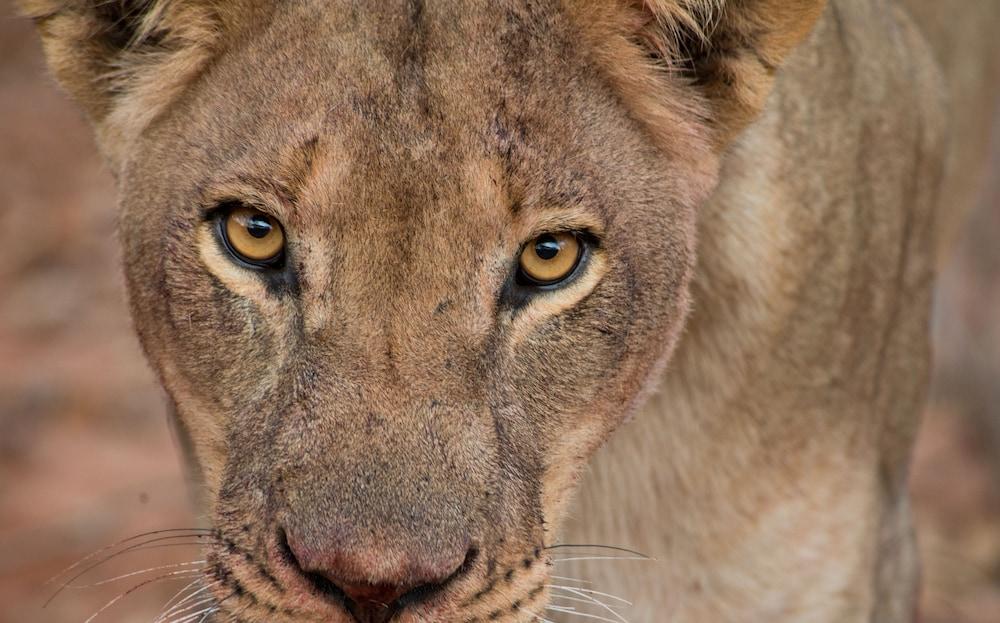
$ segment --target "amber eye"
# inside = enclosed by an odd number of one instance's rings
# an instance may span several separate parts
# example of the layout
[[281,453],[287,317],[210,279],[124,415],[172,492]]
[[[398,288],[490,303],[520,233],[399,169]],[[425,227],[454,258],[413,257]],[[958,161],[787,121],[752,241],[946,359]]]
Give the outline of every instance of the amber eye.
[[273,266],[282,259],[285,246],[285,237],[280,223],[272,217],[258,210],[243,205],[233,209],[223,216],[220,229],[227,247],[240,260],[257,266]]
[[526,281],[532,285],[551,285],[561,282],[572,274],[580,261],[583,246],[575,234],[566,232],[542,234],[531,241],[522,250],[519,260],[520,271]]

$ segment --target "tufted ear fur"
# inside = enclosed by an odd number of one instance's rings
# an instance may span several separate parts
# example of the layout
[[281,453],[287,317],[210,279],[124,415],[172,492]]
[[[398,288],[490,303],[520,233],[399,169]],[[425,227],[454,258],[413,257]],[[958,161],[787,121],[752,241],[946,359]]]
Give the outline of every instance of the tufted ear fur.
[[153,120],[205,68],[221,38],[223,16],[214,0],[20,0],[21,10],[36,21],[48,62],[59,82],[82,105],[95,127],[100,147],[114,166],[128,141]]
[[[647,70],[650,63],[666,74],[675,88],[678,77],[702,97],[702,111],[714,132],[713,141],[718,147],[724,145],[762,110],[773,83],[775,73],[789,53],[808,35],[826,4],[826,0],[616,0],[565,0],[572,9],[583,10],[580,22],[585,33],[606,50],[613,40],[626,40],[640,50]],[[635,66],[622,68],[607,67],[611,73],[643,71]],[[661,92],[660,96],[669,97],[677,92]],[[624,59],[620,51],[615,62],[621,63]]]

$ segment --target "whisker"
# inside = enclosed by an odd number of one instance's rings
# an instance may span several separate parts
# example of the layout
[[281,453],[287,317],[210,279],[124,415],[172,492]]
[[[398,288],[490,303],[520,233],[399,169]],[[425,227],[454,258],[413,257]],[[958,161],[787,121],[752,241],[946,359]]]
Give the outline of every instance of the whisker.
[[[70,585],[77,580],[85,575],[92,570],[121,555],[142,549],[152,549],[160,546],[154,546],[146,547],[153,543],[169,540],[183,539],[190,538],[199,539],[210,535],[176,535],[172,536],[165,536],[159,537],[135,544],[113,553],[86,567],[81,571],[77,573],[70,578],[43,604],[43,608],[46,607]],[[174,543],[168,544],[174,546],[189,546],[202,545],[201,541],[196,540],[190,543]],[[105,549],[101,551],[107,551],[107,547]],[[211,535],[213,539],[215,535]]]
[[123,592],[105,604],[96,612],[87,619],[84,623],[90,623],[96,619],[99,615],[127,596],[139,589],[154,583],[174,579],[177,574],[184,573],[189,573],[189,571],[177,572],[168,573],[146,581],[142,582]]
[[[565,590],[584,598],[592,603],[601,607],[607,611],[621,623],[628,623],[628,621],[619,613],[605,603],[594,597],[576,589],[565,587],[557,587],[561,590]],[[625,604],[632,605],[624,600],[620,600]],[[614,596],[608,595],[610,597]],[[614,597],[616,599],[620,598]]]
[[160,623],[175,615],[179,610],[188,609],[185,605],[200,594],[212,589],[213,586],[217,586],[222,583],[220,579],[200,588],[175,604],[168,610],[165,611],[153,620],[153,623]]
[[565,613],[574,616],[602,621],[609,623],[619,623],[619,621],[601,616],[593,614],[581,612],[572,607],[552,606],[546,606],[546,610],[551,610],[555,612]]
[[[172,606],[176,600],[180,598],[182,594],[195,587],[204,578],[196,578],[196,579],[181,589],[172,597],[161,607],[161,612]],[[187,596],[183,599],[186,600]]]
[[575,593],[582,593],[596,595],[616,600],[626,605],[631,606],[634,604],[620,597],[610,594],[594,590],[575,587],[570,587],[554,585],[546,585],[547,587],[571,591]]
[[571,595],[554,594],[550,596],[553,599],[558,599],[575,602],[582,603],[589,605],[593,605],[594,604],[593,600],[570,596]]
[[205,623],[208,617],[215,613],[219,611],[219,607],[215,607],[207,612],[198,622],[199,623]]
[[[632,607],[632,602],[615,595],[580,586],[569,586],[547,583],[546,588],[550,589],[552,598],[588,604],[593,607],[599,607],[615,618],[613,619],[580,611],[576,608],[567,606],[551,605],[545,609],[571,615],[613,623],[628,623],[627,619],[612,606],[597,597],[606,598],[617,602],[616,607]],[[655,561],[655,559],[638,551],[622,547],[597,544],[585,544],[563,543],[543,548],[547,550],[566,550],[569,556],[564,558],[550,557],[552,564],[580,561],[619,561],[624,560]],[[552,575],[551,579],[580,585],[591,586],[592,582],[577,578]],[[588,549],[604,550],[626,554],[626,556],[584,555]]]
[[[210,603],[216,602],[214,595],[209,597],[201,599],[189,604],[171,615],[172,621],[171,623],[176,623],[179,619],[175,618],[178,617],[185,618],[189,616],[191,611],[197,608],[203,607]],[[199,614],[204,611],[203,610],[199,610]],[[218,604],[214,604],[213,607]]]
[[47,580],[43,585],[51,584],[64,575],[91,559],[107,551],[121,546],[127,543],[143,538],[156,535],[178,532],[213,533],[213,531],[208,529],[194,528],[177,528],[173,529],[164,529],[151,531],[135,535],[119,541],[113,544],[105,546],[87,555],[59,572]]
[[591,557],[575,557],[556,559],[552,559],[553,564],[557,564],[574,561],[597,561],[602,560],[615,561],[628,560],[651,561],[655,561],[655,559],[644,556],[630,556],[624,557],[602,556],[595,556]]
[[[223,598],[217,601],[217,603],[209,609],[199,621],[198,623],[202,623],[211,615],[222,610],[222,603],[237,594],[237,591],[233,591]],[[230,621],[236,621],[235,614],[230,614]]]
[[596,544],[557,544],[543,548],[544,550],[567,549],[573,548],[588,549],[600,549],[621,552],[644,558],[650,558],[646,554],[630,549],[622,547]]
[[578,583],[587,585],[591,585],[592,582],[580,579],[565,576],[561,576],[551,575],[550,578],[558,580]]
[[217,606],[213,605],[179,619],[174,620],[170,623],[186,623],[193,620],[198,617],[206,614],[217,609]]
[[[66,588],[75,589],[84,589],[97,587],[109,584],[131,577],[157,571],[199,565],[203,565],[208,561],[204,560],[196,561],[157,566],[121,575],[103,580],[90,584],[75,585],[67,583]],[[199,570],[189,570],[196,573]]]

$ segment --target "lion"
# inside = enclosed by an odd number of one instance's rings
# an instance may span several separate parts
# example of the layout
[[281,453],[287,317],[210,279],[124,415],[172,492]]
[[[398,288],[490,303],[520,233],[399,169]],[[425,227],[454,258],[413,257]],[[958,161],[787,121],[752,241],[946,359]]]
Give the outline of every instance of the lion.
[[51,69],[88,115],[120,194],[120,236],[131,312],[141,344],[168,395],[172,420],[207,526],[198,611],[180,621],[469,623],[573,620],[703,622],[901,622],[914,620],[919,574],[906,491],[907,467],[929,374],[928,315],[935,266],[979,176],[999,79],[992,27],[1000,23],[1000,4],[867,0],[288,0],[21,0],[36,21]]

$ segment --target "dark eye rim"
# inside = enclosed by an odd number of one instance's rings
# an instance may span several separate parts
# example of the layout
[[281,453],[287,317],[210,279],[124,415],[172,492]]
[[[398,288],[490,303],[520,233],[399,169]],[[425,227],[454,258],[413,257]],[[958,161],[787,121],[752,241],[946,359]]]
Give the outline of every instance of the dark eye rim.
[[[524,243],[520,248],[516,256],[514,282],[521,288],[539,291],[549,291],[561,288],[573,281],[584,272],[587,264],[595,248],[599,247],[599,239],[592,233],[585,230],[561,230],[544,232],[533,237]],[[570,234],[575,238],[578,244],[578,251],[573,268],[564,276],[558,279],[547,281],[540,281],[527,274],[520,265],[520,258],[531,243],[542,235]]]
[[286,264],[287,249],[284,245],[279,253],[273,257],[265,260],[254,260],[243,255],[232,245],[226,230],[226,218],[235,210],[244,208],[253,210],[270,217],[277,223],[287,244],[287,237],[283,225],[275,218],[264,211],[251,205],[237,201],[222,203],[210,212],[208,217],[212,222],[218,240],[232,260],[242,267],[260,271],[282,269]]

